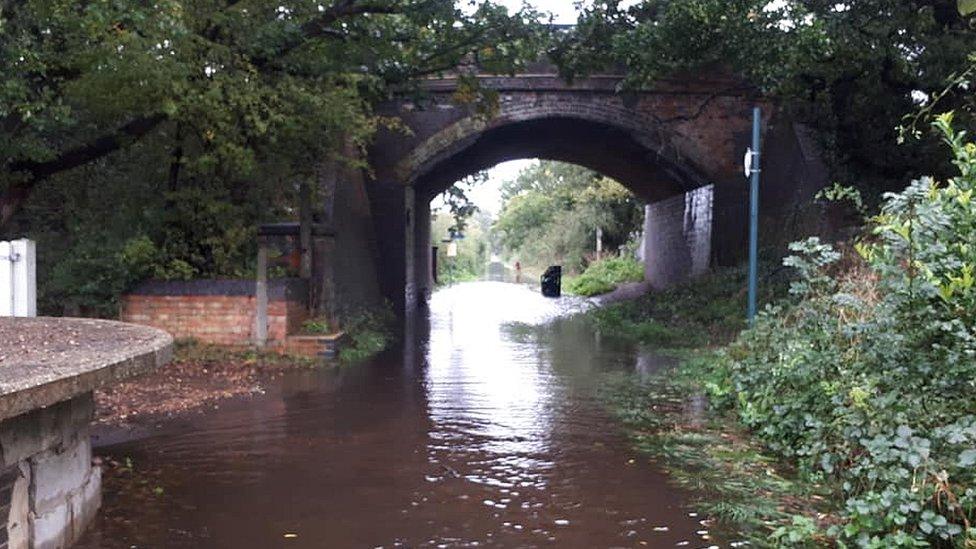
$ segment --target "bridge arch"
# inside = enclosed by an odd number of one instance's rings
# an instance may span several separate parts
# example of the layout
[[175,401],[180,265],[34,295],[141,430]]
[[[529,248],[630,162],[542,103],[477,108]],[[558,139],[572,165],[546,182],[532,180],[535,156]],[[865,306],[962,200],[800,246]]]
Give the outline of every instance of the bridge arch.
[[[536,158],[579,164],[618,180],[648,204],[645,233],[652,232],[655,240],[645,251],[656,258],[648,279],[661,287],[701,271],[717,258],[724,264],[738,259],[744,246],[746,186],[742,182],[742,155],[750,136],[752,107],[761,99],[739,81],[707,72],[659,82],[653,89],[621,93],[622,75],[598,75],[568,84],[549,67],[513,76],[478,76],[482,87],[497,93],[497,111],[481,117],[472,106],[456,103],[457,80],[450,77],[429,80],[419,96],[395,98],[377,108],[378,114],[398,118],[409,131],[381,131],[367,153],[371,171],[363,186],[368,197],[378,280],[383,294],[401,310],[411,310],[431,290],[430,261],[430,200],[461,178],[510,159]],[[789,123],[780,125],[785,139],[780,161],[785,174],[811,160]],[[765,101],[765,131],[774,126],[775,106]],[[776,201],[788,197],[790,180],[783,178],[782,192],[762,195]]]
[[647,202],[654,202],[709,184],[709,177],[674,145],[676,141],[662,124],[623,106],[582,97],[574,101],[551,94],[544,97],[533,97],[520,101],[512,97],[503,98],[497,115],[489,121],[473,116],[454,122],[420,142],[396,166],[397,179],[416,189],[418,193],[436,195],[461,178],[505,161],[528,158],[564,161],[584,166],[618,180]]
[[708,184],[707,179],[692,166],[677,163],[665,158],[631,133],[613,125],[567,116],[547,116],[493,127],[456,141],[419,161],[406,180],[421,195],[435,196],[462,178],[505,161],[529,158],[563,161],[583,166],[618,180],[647,202],[654,202]]

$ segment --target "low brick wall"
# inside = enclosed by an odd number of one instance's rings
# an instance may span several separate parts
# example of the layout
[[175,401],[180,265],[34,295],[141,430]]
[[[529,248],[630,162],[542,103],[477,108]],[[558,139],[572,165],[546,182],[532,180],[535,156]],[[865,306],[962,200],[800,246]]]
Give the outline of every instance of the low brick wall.
[[[195,280],[191,281],[153,281],[145,283],[122,297],[121,320],[154,327],[167,331],[177,339],[192,338],[202,342],[226,345],[247,345],[253,342],[256,309],[255,282],[246,280]],[[269,281],[268,342],[273,345],[283,344],[288,334],[297,332],[307,317],[307,284],[299,279],[278,279]]]

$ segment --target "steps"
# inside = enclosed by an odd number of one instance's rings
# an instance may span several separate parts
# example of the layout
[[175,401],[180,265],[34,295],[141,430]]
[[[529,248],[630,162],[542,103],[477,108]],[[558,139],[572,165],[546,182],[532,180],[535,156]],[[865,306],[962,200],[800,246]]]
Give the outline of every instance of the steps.
[[346,333],[341,331],[332,334],[312,335],[291,335],[287,336],[284,343],[280,348],[280,353],[285,354],[313,358],[333,359],[338,357],[341,346],[347,338]]

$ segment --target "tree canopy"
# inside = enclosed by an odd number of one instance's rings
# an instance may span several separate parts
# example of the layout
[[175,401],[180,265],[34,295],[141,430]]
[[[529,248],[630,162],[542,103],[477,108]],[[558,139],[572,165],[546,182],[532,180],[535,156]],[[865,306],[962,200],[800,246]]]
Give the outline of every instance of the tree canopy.
[[939,110],[973,111],[969,77],[942,93],[948,82],[964,73],[973,62],[976,40],[971,11],[956,0],[860,0],[854,3],[829,0],[645,0],[625,9],[618,0],[597,0],[586,7],[575,32],[567,33],[553,48],[552,54],[568,77],[623,64],[631,87],[649,86],[657,79],[688,69],[717,68],[738,74],[761,91],[779,99],[788,111],[820,132],[838,178],[876,188],[901,187],[918,173],[943,173],[950,168],[934,150],[938,141],[934,136],[899,147],[897,129],[907,114],[940,96]]
[[568,271],[575,272],[586,266],[594,251],[597,228],[603,231],[604,248],[612,252],[630,241],[641,228],[643,221],[643,209],[639,200],[619,183],[580,166],[552,161],[542,161],[525,169],[514,179],[503,184],[501,189],[504,204],[495,226],[503,248],[527,266],[540,267],[551,264],[563,264]]
[[[145,277],[180,278],[248,275],[254,254],[257,223],[297,217],[298,189],[326,159],[363,166],[360,152],[377,129],[397,122],[375,115],[373,105],[394,93],[414,93],[418,79],[471,66],[502,73],[514,71],[541,49],[538,15],[529,8],[513,14],[491,1],[458,3],[453,0],[83,0],[0,1],[0,237],[27,235],[38,241],[41,310],[113,315],[114,300],[127,286]],[[458,100],[489,101],[474,86]]]
[[0,82],[0,227],[7,223],[37,183],[129,147],[133,142],[152,133],[167,132],[174,159],[174,178],[184,170],[207,177],[244,177],[271,171],[286,174],[308,169],[311,160],[339,154],[347,143],[363,145],[382,120],[373,115],[370,102],[423,76],[454,69],[465,61],[499,73],[513,70],[538,50],[536,16],[530,9],[514,14],[487,0],[466,11],[451,0],[162,0],[150,3],[133,0],[26,0],[0,2],[0,56],[4,66]]

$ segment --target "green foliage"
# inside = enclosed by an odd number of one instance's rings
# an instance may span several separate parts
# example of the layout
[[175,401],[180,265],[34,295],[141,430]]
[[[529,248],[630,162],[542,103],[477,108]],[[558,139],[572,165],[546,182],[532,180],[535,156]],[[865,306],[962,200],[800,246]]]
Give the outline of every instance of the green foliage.
[[287,217],[297,193],[295,188],[278,188],[274,181],[256,180],[243,184],[215,178],[205,183],[196,179],[181,180],[176,191],[167,191],[169,155],[157,149],[154,136],[135,146],[123,157],[110,162],[100,161],[39,184],[25,207],[18,225],[25,235],[38,240],[38,272],[39,308],[46,314],[77,314],[115,317],[119,295],[146,278],[185,280],[191,278],[252,277],[256,249],[253,231],[259,222]]
[[976,12],[976,0],[958,0],[958,7],[960,14],[964,16],[968,16]]
[[859,214],[863,216],[867,211],[861,193],[855,188],[834,183],[834,184],[819,191],[816,195],[816,199],[830,202],[841,203],[847,203]]
[[[789,474],[789,468],[737,423],[736,418],[704,406],[703,391],[713,375],[711,353],[693,352],[684,357],[680,366],[645,379],[628,376],[608,379],[600,395],[625,427],[637,449],[649,455],[655,466],[663,468],[672,480],[687,490],[696,508],[719,524],[708,529],[728,541],[747,541],[753,546],[799,547],[811,538],[811,523],[806,516],[834,511],[827,488],[804,482]],[[772,532],[774,541],[768,541]]]
[[584,296],[592,296],[609,292],[613,290],[620,284],[628,282],[638,282],[643,280],[644,276],[643,265],[630,256],[618,256],[604,259],[590,264],[582,274],[577,277],[567,279],[564,284],[566,291],[573,294]]
[[441,195],[442,202],[453,218],[454,222],[448,229],[448,234],[452,236],[464,235],[468,220],[480,210],[470,199],[467,194],[471,187],[487,181],[488,175],[487,171],[483,171],[457,182]]
[[354,313],[343,321],[343,328],[349,339],[350,343],[341,347],[339,357],[344,362],[359,362],[369,358],[386,349],[395,340],[394,331],[396,320],[392,307],[387,304],[386,306]]
[[[150,4],[129,0],[81,3],[62,0],[31,0],[4,4],[0,16],[0,55],[5,67],[0,88],[0,152],[4,182],[44,176],[33,163],[61,159],[70,145],[93,143],[92,137],[116,131],[125,121],[146,117],[158,124],[180,123],[186,163],[246,175],[265,162],[290,162],[289,171],[302,173],[300,162],[337,154],[347,142],[362,146],[380,121],[371,113],[370,100],[383,97],[392,86],[405,86],[426,75],[453,69],[467,57],[490,72],[506,73],[535,58],[539,45],[538,15],[527,9],[512,16],[506,8],[485,0],[462,9],[452,0],[331,0],[320,2],[257,0],[243,4],[194,0],[168,0]],[[130,143],[116,143],[111,149],[127,148]]]
[[333,332],[332,327],[328,320],[324,318],[312,318],[314,319],[309,319],[303,322],[302,327],[302,332],[309,334],[329,334]]
[[457,229],[457,221],[453,214],[435,213],[432,223],[432,237],[438,248],[438,284],[443,285],[450,285],[462,282],[476,280],[484,276],[492,247],[491,217],[485,212],[476,211],[465,225],[463,234],[464,238],[454,240],[457,251],[456,257],[448,257],[447,252],[451,235],[458,236]]
[[976,208],[970,199],[976,187],[976,146],[951,129],[951,116],[940,117],[937,124],[953,151],[959,175],[942,184],[928,178],[917,180],[901,193],[886,195],[880,214],[872,219],[870,233],[855,246],[859,256],[841,254],[814,238],[793,245],[794,256],[786,261],[801,276],[790,289],[798,301],[793,305],[768,307],[754,326],[724,352],[716,370],[719,380],[713,386],[713,399],[732,410],[776,453],[795,462],[801,475],[813,480],[824,479],[838,486],[845,504],[835,525],[811,529],[804,519],[785,535],[790,541],[827,533],[838,545],[866,547],[973,546],[976,536],[970,525],[976,518],[976,352],[976,294],[972,274],[976,261]]
[[582,271],[595,248],[596,228],[602,228],[604,237],[604,249],[615,250],[629,241],[643,224],[643,209],[640,203],[628,190],[618,183],[579,166],[557,162],[543,161],[526,169],[514,180],[503,184],[502,193],[505,201],[495,226],[500,236],[500,243],[509,255],[517,259],[526,267],[542,267],[560,263],[569,273]]
[[579,276],[567,279],[564,285],[565,291],[570,294],[588,297],[604,294],[612,291],[617,287],[615,283],[591,274],[587,276],[587,270]]
[[[362,0],[213,2],[209,0],[113,1],[28,0],[0,4],[0,204],[0,238],[26,236],[39,240],[41,307],[48,312],[80,308],[84,314],[113,315],[118,294],[140,277],[181,278],[249,275],[255,250],[254,231],[257,222],[296,218],[299,182],[314,179],[317,166],[334,161],[365,169],[363,151],[379,127],[397,127],[397,122],[373,113],[373,105],[395,91],[412,94],[421,78],[456,68],[463,60],[493,73],[507,73],[538,57],[541,36],[537,13],[527,8],[514,14],[489,0],[459,7],[453,0]],[[486,111],[494,97],[473,86],[457,98]]]

